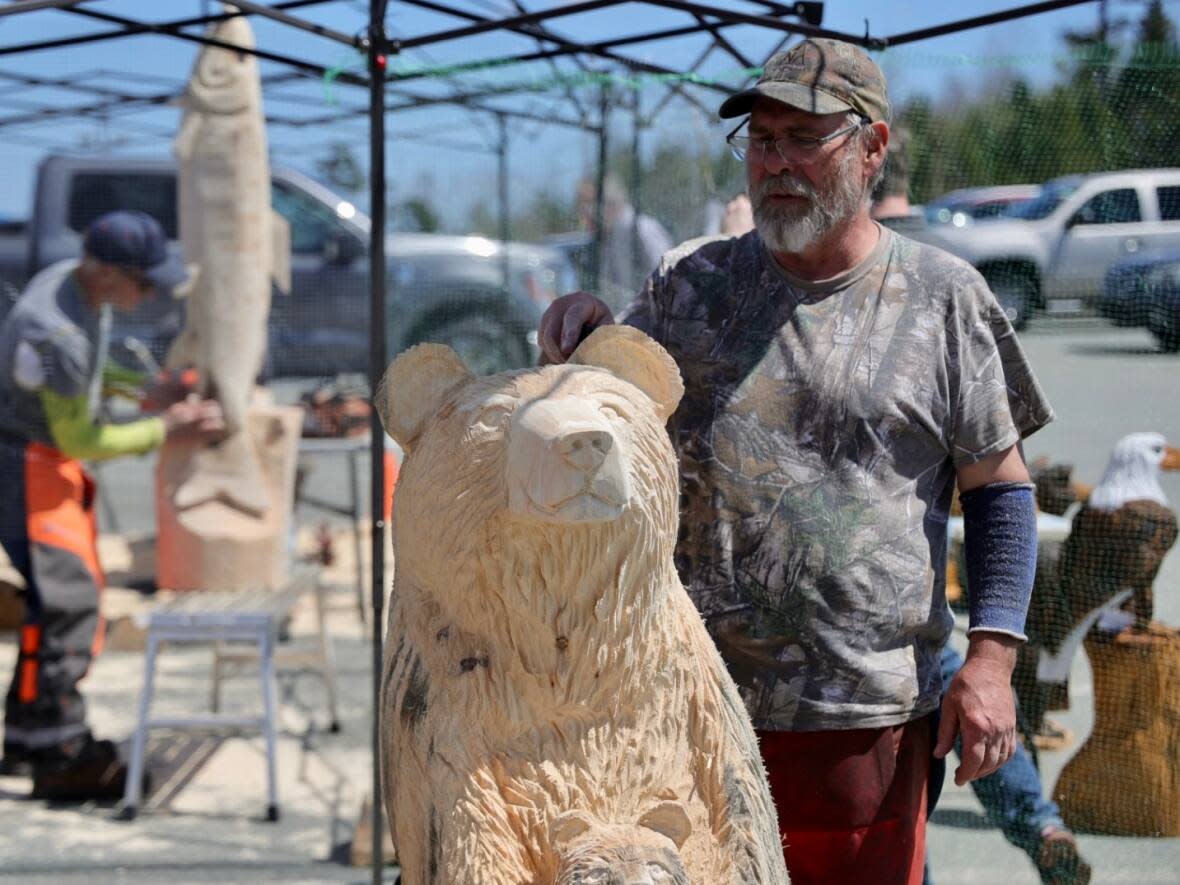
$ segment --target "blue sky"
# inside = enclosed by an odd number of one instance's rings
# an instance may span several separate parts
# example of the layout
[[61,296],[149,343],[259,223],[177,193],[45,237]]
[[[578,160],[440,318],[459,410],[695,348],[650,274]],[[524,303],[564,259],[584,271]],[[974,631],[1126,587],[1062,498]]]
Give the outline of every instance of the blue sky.
[[[1091,4],[900,47],[877,55],[888,75],[895,102],[912,95],[972,94],[1012,69],[1039,86],[1053,81],[1064,30],[1092,27],[1098,18],[1098,4]],[[495,197],[494,127],[489,115],[442,106],[388,116],[387,168],[395,194],[422,193],[434,199],[450,227],[460,228],[473,201]],[[49,124],[0,129],[5,175],[0,176],[0,215],[23,217],[28,213],[37,162],[54,148],[111,150],[139,156],[166,156],[180,116],[174,108],[162,108],[146,113],[114,116],[103,123],[66,117]],[[57,77],[147,94],[179,89],[191,66],[198,47],[153,34],[56,50],[0,56],[0,71]],[[597,145],[587,134],[538,123],[514,123],[510,164],[515,195],[545,186],[570,194],[579,175],[592,164]],[[1002,2],[847,2],[828,0],[823,25],[834,30],[863,33],[888,35],[1007,8]],[[446,95],[458,86],[534,82],[540,91],[499,101],[500,106],[546,115],[578,116],[547,64],[470,75],[461,82],[418,80],[406,85],[420,95]],[[685,13],[629,2],[611,9],[550,21],[553,32],[590,42],[640,30],[679,26],[692,21]],[[271,126],[272,160],[310,172],[329,141],[353,143],[359,157],[367,158],[367,129],[363,119],[301,128]],[[334,113],[365,102],[364,92],[311,78],[266,92],[268,113],[300,117]],[[395,61],[407,67],[442,66],[530,51],[537,46],[530,38],[507,34],[487,34],[404,54]],[[724,130],[710,111],[719,103],[720,93],[697,89],[699,108],[677,98],[663,110],[648,144],[667,138],[704,144],[720,138]],[[332,67],[357,68],[360,62],[345,46],[254,18],[258,46]],[[0,46],[111,29],[109,25],[56,10],[0,19]],[[194,16],[218,5],[198,0],[100,0],[87,4],[91,9],[152,21]],[[626,48],[625,53],[672,69],[690,65],[708,43],[695,36]],[[463,25],[463,20],[403,6],[394,0],[388,22],[394,36],[429,34]],[[18,88],[0,82],[0,119],[42,102],[65,107],[89,99],[60,90]],[[350,34],[365,27],[367,4],[357,0],[299,10],[297,14]],[[776,42],[769,33],[740,25],[725,34],[748,58],[760,63]],[[702,69],[711,78],[734,84],[741,64],[715,52]],[[461,0],[450,5],[486,15],[511,8],[510,0]],[[1111,1],[1111,16],[1138,19],[1143,4]],[[665,91],[660,83],[645,79],[642,100],[649,110]],[[612,117],[612,137],[630,142],[630,115]],[[530,11],[564,4],[566,0],[522,0]],[[758,4],[737,0],[724,6],[755,12]],[[277,64],[263,63],[263,75],[285,70]],[[1177,3],[1166,4],[1175,19]]]

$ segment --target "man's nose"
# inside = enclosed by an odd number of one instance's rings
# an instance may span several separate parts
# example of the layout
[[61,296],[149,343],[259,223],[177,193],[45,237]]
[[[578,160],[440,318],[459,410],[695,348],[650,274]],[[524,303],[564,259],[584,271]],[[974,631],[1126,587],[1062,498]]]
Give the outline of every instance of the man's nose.
[[767,174],[773,176],[780,174],[790,168],[792,164],[785,160],[774,145],[768,145],[763,152],[762,164]]

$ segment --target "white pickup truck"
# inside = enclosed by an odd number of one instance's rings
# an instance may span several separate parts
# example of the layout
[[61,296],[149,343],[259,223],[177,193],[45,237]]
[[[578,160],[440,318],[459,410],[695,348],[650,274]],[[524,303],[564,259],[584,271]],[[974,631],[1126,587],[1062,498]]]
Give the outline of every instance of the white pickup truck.
[[1180,246],[1180,167],[1066,176],[1046,183],[1039,197],[1012,210],[1012,216],[959,228],[943,225],[938,232],[945,247],[971,263],[983,274],[1015,326],[1022,329],[1032,311],[1041,307],[1051,313],[1075,313],[1093,308],[1102,294],[1105,275],[1110,266],[1141,251]]

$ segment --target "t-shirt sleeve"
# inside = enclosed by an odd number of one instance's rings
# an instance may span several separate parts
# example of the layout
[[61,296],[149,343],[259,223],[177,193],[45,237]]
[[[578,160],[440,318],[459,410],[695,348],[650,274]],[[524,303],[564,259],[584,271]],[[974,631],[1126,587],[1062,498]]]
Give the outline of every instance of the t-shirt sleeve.
[[657,322],[660,311],[660,298],[663,286],[663,268],[659,267],[647,278],[640,292],[620,313],[616,321],[634,327],[652,337],[656,337]]
[[61,397],[73,397],[85,394],[88,388],[91,344],[78,329],[66,326],[31,328],[14,349],[13,376],[17,384],[29,391],[48,390]]
[[948,377],[951,381],[951,456],[956,467],[972,463],[1011,447],[1052,421],[1054,413],[1028,362],[1009,320],[982,279],[972,270],[955,288],[948,317],[947,340]]

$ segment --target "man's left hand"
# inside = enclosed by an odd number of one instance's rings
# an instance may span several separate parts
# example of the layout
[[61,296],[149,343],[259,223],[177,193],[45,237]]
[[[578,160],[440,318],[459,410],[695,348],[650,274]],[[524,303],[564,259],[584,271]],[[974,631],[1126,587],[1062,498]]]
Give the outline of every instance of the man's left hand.
[[1020,641],[1004,634],[979,631],[972,634],[966,660],[952,681],[943,701],[940,725],[933,755],[942,759],[953,747],[956,735],[961,735],[960,764],[955,772],[955,783],[960,786],[994,772],[1010,759],[1015,750],[1016,732],[1015,704],[1010,682]]

